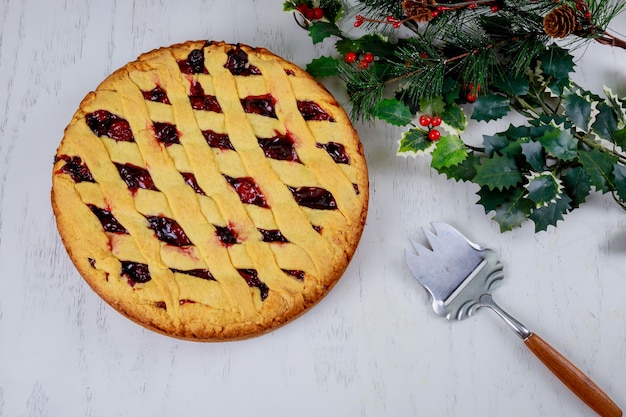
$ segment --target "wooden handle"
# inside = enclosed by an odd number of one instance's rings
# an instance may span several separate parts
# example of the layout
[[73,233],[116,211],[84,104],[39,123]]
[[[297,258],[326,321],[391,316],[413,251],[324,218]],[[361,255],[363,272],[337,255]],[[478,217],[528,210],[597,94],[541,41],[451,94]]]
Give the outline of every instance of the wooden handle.
[[535,334],[531,334],[525,341],[526,346],[575,394],[599,415],[605,417],[622,417],[622,411],[588,376],[581,371],[566,358],[545,341]]

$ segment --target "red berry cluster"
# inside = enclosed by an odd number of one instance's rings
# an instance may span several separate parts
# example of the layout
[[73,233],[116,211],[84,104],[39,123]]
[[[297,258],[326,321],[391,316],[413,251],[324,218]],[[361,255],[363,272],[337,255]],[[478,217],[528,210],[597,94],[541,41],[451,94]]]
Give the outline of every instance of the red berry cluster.
[[363,69],[367,68],[370,64],[374,62],[374,56],[371,52],[367,52],[363,54],[359,54],[353,51],[345,53],[345,59],[347,63],[356,63],[358,67]]
[[307,3],[302,3],[297,6],[297,10],[308,20],[321,20],[324,16],[324,12],[323,8],[319,7],[310,7]]
[[428,132],[428,136],[429,140],[434,141],[439,140],[441,136],[441,132],[435,128],[441,125],[442,121],[441,117],[437,115],[433,116],[426,114],[420,115],[419,121],[420,125],[424,127],[428,127],[429,131]]

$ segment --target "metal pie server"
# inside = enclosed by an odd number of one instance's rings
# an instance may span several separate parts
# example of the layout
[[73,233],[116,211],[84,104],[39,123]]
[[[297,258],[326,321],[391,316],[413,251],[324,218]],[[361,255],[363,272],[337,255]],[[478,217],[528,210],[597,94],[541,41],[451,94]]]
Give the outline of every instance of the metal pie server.
[[487,307],[500,316],[515,333],[522,339],[524,343],[566,386],[599,415],[609,417],[622,417],[622,411],[591,379],[551,346],[498,306],[494,301],[490,292],[494,282],[504,279],[503,268],[494,251],[480,246],[470,241],[453,227],[445,223],[435,222],[431,224],[435,233],[425,229],[423,231],[430,245],[430,249],[414,241],[410,241],[415,251],[405,250],[405,259],[411,273],[430,295],[435,313],[450,320],[461,320],[470,316],[482,307]]

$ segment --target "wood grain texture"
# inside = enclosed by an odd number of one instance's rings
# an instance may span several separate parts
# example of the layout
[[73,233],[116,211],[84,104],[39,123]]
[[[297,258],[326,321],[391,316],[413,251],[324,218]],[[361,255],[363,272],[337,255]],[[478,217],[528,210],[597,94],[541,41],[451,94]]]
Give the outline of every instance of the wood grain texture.
[[[342,416],[421,415],[594,416],[590,410],[552,376],[493,315],[484,312],[462,322],[449,323],[432,314],[424,292],[414,283],[402,259],[409,238],[419,238],[419,228],[434,220],[449,221],[475,241],[498,250],[507,276],[495,295],[504,308],[545,338],[594,380],[623,408],[626,404],[623,376],[626,372],[626,282],[623,275],[626,258],[626,216],[607,196],[595,195],[557,227],[535,235],[531,224],[502,235],[478,205],[475,187],[450,181],[430,170],[426,159],[406,159],[394,156],[401,130],[382,124],[356,124],[364,145],[371,175],[370,212],[361,244],[346,274],[325,300],[295,322],[260,338],[223,344],[201,344],[165,338],[132,324],[104,304],[80,279],[61,245],[50,206],[50,180],[53,154],[79,101],[109,73],[147,50],[191,39],[210,39],[264,46],[303,67],[323,51],[332,52],[330,43],[315,47],[289,14],[282,12],[282,0],[199,1],[173,2],[159,1],[0,0],[0,416],[84,416],[259,415]],[[577,82],[599,93],[604,83],[626,97],[626,52],[594,44],[579,50]],[[334,80],[323,80],[342,103],[346,101],[340,85]],[[477,122],[469,134],[491,134],[496,127]],[[617,29],[626,27],[626,14],[613,23]]]

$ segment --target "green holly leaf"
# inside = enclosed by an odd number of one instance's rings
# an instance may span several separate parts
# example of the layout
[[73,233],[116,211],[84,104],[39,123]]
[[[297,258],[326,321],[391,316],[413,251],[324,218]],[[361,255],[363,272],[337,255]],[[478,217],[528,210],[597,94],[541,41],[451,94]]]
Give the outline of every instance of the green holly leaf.
[[444,112],[440,114],[442,121],[452,128],[460,132],[464,131],[467,125],[465,114],[462,108],[455,104],[447,106]]
[[314,59],[307,65],[306,70],[310,75],[316,78],[320,77],[324,77],[337,75],[338,71],[338,67],[340,63],[338,59],[327,56],[322,56],[322,57]]
[[538,208],[550,205],[557,199],[561,191],[561,185],[558,179],[550,172],[543,172],[543,173],[530,176],[528,183],[524,186],[527,190],[527,198],[531,200],[535,205]]
[[459,181],[471,181],[476,174],[476,166],[480,164],[480,160],[473,152],[469,152],[466,157],[462,162],[458,164],[445,167],[440,167],[435,170],[440,173],[446,175],[448,179],[453,179]]
[[319,43],[332,36],[341,36],[341,32],[339,28],[333,23],[321,21],[317,21],[312,24],[309,28],[309,35],[312,39],[313,44]]
[[431,166],[435,169],[448,167],[459,164],[461,162],[467,157],[467,151],[463,141],[458,135],[447,135],[442,137],[437,141],[437,145],[432,154]]
[[570,205],[571,199],[566,195],[561,195],[554,201],[548,205],[534,210],[529,217],[535,224],[535,232],[547,230],[548,226],[556,226],[558,221],[563,220],[563,215],[567,213],[570,209]]
[[626,166],[619,164],[615,164],[614,167],[613,173],[615,180],[615,189],[619,198],[622,202],[626,202]]
[[618,120],[616,115],[612,108],[607,103],[599,103],[597,107],[598,113],[592,125],[592,131],[601,138],[612,141],[615,141],[614,136],[618,126]]
[[378,57],[386,57],[393,56],[395,49],[395,47],[389,43],[388,39],[378,34],[367,34],[357,39],[343,38],[334,43],[339,54],[344,55],[348,52],[352,51],[357,52],[369,52]]
[[508,98],[504,96],[492,94],[487,94],[477,98],[474,104],[473,110],[471,118],[478,121],[487,121],[496,120],[507,115],[510,110],[510,107]]
[[385,99],[377,103],[377,104],[372,111],[371,115],[396,126],[404,126],[412,122],[413,116],[408,106],[401,101],[394,98],[389,99]]
[[554,46],[548,48],[539,55],[539,58],[541,62],[541,68],[544,73],[560,80],[569,79],[569,74],[573,72],[575,66],[573,56],[565,49],[554,45]]
[[612,137],[614,142],[623,149],[626,149],[626,128],[624,128],[615,131]]
[[585,171],[589,177],[592,185],[600,192],[605,193],[614,189],[613,178],[613,174],[614,166],[617,162],[617,157],[595,148],[587,152],[580,152],[579,159]]
[[521,151],[525,158],[526,162],[530,165],[533,170],[537,171],[541,171],[545,169],[546,162],[545,161],[545,155],[543,151],[543,146],[539,142],[533,141],[529,141],[521,144]]
[[494,154],[499,152],[499,151],[507,146],[509,142],[509,138],[505,135],[501,134],[496,134],[492,136],[488,135],[483,135],[483,145],[485,149],[485,154],[489,157],[493,156]]
[[532,203],[524,197],[524,188],[514,188],[506,197],[505,201],[497,206],[495,209],[495,215],[493,219],[500,225],[500,231],[502,232],[511,230],[515,227],[519,227],[527,219],[531,212],[532,207]]
[[578,166],[567,170],[561,177],[562,183],[566,192],[572,200],[570,204],[572,208],[577,208],[585,201],[591,190],[590,178],[582,167]]
[[537,138],[546,151],[555,157],[567,161],[575,159],[578,155],[577,148],[577,142],[572,134],[569,130],[561,130],[557,128],[553,128],[545,133],[541,137]]
[[288,12],[297,10],[297,5],[294,1],[288,0],[284,2],[283,7],[283,11]]
[[477,174],[472,181],[482,186],[486,186],[492,189],[496,189],[501,190],[521,183],[523,179],[522,173],[518,168],[514,159],[504,156],[496,155],[490,158],[485,158],[482,165],[476,166]]
[[590,120],[591,119],[592,103],[586,98],[578,94],[568,94],[563,101],[563,105],[565,113],[574,124],[576,126],[586,132],[588,131]]
[[431,97],[424,98],[419,101],[419,107],[422,113],[433,115],[441,115],[445,110],[445,104],[442,97],[435,96]]
[[397,153],[404,156],[421,154],[435,146],[435,142],[428,139],[428,132],[417,128],[406,131],[399,142],[399,147]]
[[507,94],[511,94],[517,96],[523,96],[528,94],[530,86],[529,78],[522,74],[511,77],[502,77],[495,79],[493,85],[501,91]]

